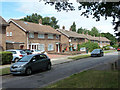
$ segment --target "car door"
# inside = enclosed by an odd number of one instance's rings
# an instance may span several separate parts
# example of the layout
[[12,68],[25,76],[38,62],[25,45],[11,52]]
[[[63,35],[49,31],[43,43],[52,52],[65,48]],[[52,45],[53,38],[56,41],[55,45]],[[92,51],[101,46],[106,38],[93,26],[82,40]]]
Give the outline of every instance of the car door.
[[48,59],[46,55],[42,54],[40,54],[40,59],[42,66],[43,69],[47,67],[49,59],[48,61]]
[[31,66],[34,71],[39,70],[40,61],[40,57],[41,56],[38,55],[34,56],[31,60]]

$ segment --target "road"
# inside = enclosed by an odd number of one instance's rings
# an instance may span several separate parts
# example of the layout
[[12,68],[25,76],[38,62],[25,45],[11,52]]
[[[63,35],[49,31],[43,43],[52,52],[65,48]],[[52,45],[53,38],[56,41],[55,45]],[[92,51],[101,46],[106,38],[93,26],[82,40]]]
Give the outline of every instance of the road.
[[13,75],[2,76],[2,88],[38,88],[43,87],[49,84],[57,81],[67,77],[75,73],[77,73],[88,69],[99,65],[102,64],[113,62],[117,60],[118,60],[118,53],[116,52],[107,54],[103,57],[92,57],[84,59],[82,59],[74,61],[67,63],[60,64],[56,65],[53,65],[51,70],[49,71],[41,71],[32,75],[28,76],[11,76]]

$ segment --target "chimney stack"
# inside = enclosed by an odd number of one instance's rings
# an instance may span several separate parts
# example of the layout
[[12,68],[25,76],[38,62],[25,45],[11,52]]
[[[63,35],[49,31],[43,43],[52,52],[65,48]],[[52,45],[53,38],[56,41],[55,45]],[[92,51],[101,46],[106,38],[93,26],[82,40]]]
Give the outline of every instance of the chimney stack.
[[65,30],[65,26],[63,26],[62,29]]
[[39,24],[42,25],[42,19],[39,19]]

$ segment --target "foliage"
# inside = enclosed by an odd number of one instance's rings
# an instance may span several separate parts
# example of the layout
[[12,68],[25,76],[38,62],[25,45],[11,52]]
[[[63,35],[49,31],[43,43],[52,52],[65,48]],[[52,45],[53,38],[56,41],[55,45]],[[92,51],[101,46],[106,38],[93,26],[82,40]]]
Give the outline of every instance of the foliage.
[[54,28],[55,29],[59,28],[59,25],[57,25],[58,21],[58,19],[57,21],[55,17],[45,17],[43,18],[40,14],[39,16],[36,12],[35,15],[33,12],[33,14],[28,16],[28,15],[20,20],[31,22],[33,23],[37,23],[38,25],[40,18],[42,21],[43,26],[44,25],[48,25]]
[[99,47],[98,43],[94,43],[90,41],[87,42],[82,44],[81,44],[79,48],[84,47],[86,47],[90,52],[95,49],[99,48]]
[[3,64],[1,65],[6,64],[10,64],[12,60],[13,57],[11,52],[7,52],[3,51],[5,52],[0,52],[0,56],[2,60],[0,60],[0,64]]
[[76,32],[76,25],[74,21],[72,26],[71,24],[70,30],[71,28],[71,32],[72,31]]
[[111,41],[110,44],[112,46],[116,44],[117,40],[115,37],[116,36],[114,36],[108,32],[109,33],[101,33],[101,35],[102,35]]
[[10,67],[6,67],[8,68],[4,68],[0,69],[0,75],[5,75],[10,74]]

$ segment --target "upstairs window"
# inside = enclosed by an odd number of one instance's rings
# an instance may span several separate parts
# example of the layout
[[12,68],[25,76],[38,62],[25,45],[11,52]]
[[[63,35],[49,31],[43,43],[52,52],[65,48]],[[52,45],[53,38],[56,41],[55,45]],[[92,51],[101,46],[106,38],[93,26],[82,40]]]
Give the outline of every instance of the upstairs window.
[[44,38],[44,34],[38,34],[38,38],[42,38],[43,39]]
[[59,39],[61,37],[58,35],[56,35],[56,39]]
[[11,31],[9,36],[12,36],[12,32]]
[[29,38],[34,38],[34,33],[29,33]]
[[9,36],[9,32],[7,32],[6,36]]
[[48,39],[53,39],[53,34],[48,34]]

